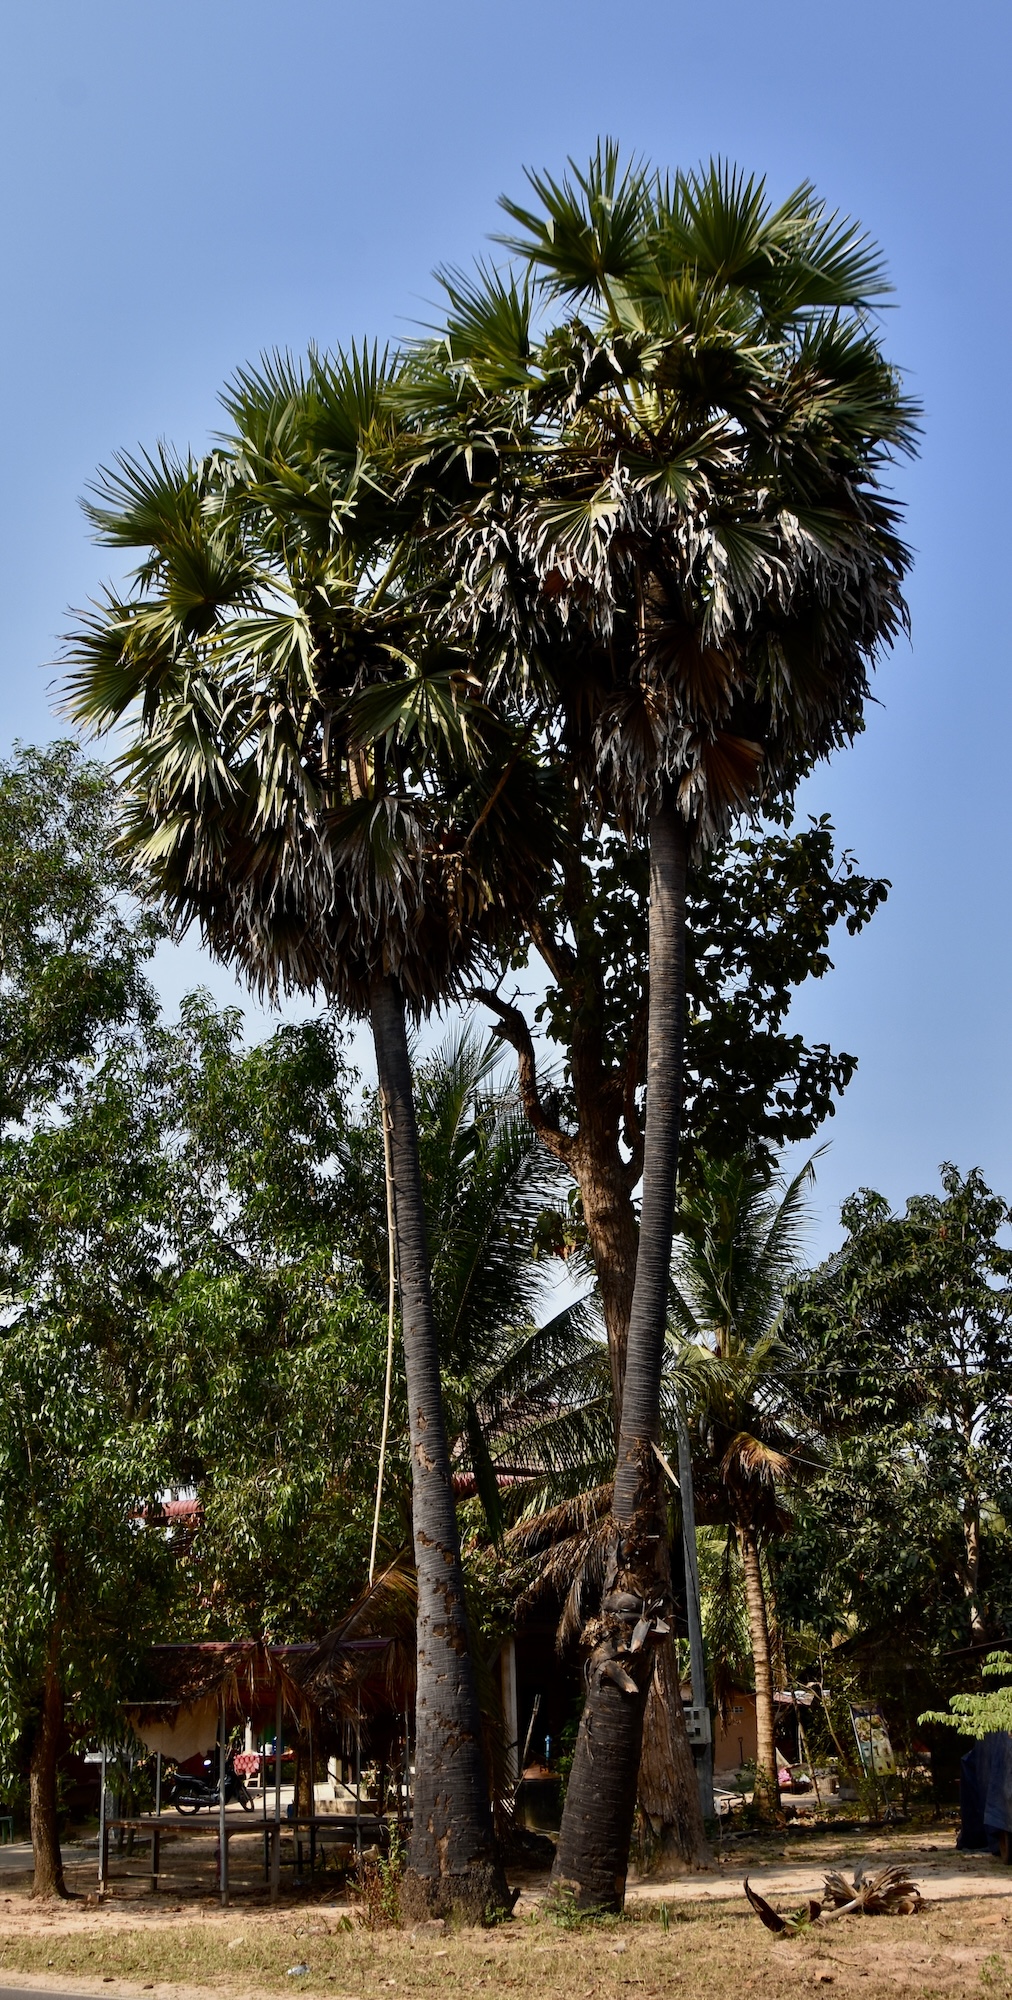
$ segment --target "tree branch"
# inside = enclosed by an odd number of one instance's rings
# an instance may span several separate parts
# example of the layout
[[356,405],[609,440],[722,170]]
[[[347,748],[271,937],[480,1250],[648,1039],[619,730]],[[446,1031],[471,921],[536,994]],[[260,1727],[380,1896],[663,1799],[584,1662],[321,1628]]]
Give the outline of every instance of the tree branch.
[[550,1114],[541,1096],[537,1074],[536,1053],[529,1025],[520,1009],[504,1000],[490,988],[471,988],[471,997],[484,1003],[497,1017],[500,1034],[514,1049],[517,1056],[519,1093],[524,1111],[537,1137],[563,1164],[570,1165],[575,1141]]
[[576,954],[569,945],[565,942],[535,914],[529,919],[528,926],[533,942],[559,986],[565,986],[576,974],[578,967]]

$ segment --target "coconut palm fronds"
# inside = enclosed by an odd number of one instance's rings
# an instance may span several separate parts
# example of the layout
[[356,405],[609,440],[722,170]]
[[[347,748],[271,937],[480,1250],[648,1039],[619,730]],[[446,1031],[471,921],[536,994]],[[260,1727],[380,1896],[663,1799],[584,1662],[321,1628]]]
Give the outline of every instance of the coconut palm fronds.
[[886,1867],[869,1876],[859,1865],[851,1882],[841,1873],[834,1871],[825,1876],[824,1912],[829,1918],[851,1913],[866,1915],[902,1915],[916,1913],[924,1903],[918,1887],[901,1866]]
[[765,1927],[776,1935],[795,1935],[819,1921],[827,1922],[847,1914],[874,1915],[912,1915],[924,1906],[918,1886],[901,1866],[890,1866],[867,1876],[859,1864],[852,1882],[836,1870],[825,1876],[825,1889],[822,1899],[810,1898],[791,1914],[785,1917],[744,1879],[744,1893]]

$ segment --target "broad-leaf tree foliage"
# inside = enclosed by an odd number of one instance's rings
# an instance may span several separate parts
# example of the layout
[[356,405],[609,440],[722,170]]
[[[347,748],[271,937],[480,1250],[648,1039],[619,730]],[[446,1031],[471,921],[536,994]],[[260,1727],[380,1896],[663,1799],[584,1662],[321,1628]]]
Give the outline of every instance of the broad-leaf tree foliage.
[[[380,1407],[383,1327],[337,1231],[348,1078],[328,1023],[284,1029],[259,1049],[238,1044],[238,1018],[194,996],[175,1030],[154,1023],[81,1076],[72,1101],[38,1107],[31,1128],[8,1133],[0,1147],[4,1327],[0,1340],[0,1460],[6,1497],[0,1536],[3,1674],[0,1753],[7,1776],[29,1782],[39,1892],[60,1891],[62,1880],[56,1834],[56,1758],[64,1739],[120,1734],[116,1711],[140,1647],[155,1636],[300,1636],[325,1629],[359,1588],[366,1561]],[[162,1499],[171,1490],[195,1494],[200,1511],[182,1536],[163,1518]]]
[[588,1905],[621,1903],[650,1652],[629,1653],[633,1626],[658,1589],[650,1567],[657,1540],[656,1440],[682,1095],[686,937],[686,873],[691,851],[703,849],[860,729],[870,666],[905,621],[901,587],[907,560],[882,472],[913,441],[914,411],[882,353],[871,314],[886,285],[879,253],[850,221],[829,214],[807,184],[775,208],[763,185],[719,164],[692,176],[624,168],[611,144],[562,180],[531,174],[531,203],[503,202],[516,232],[505,241],[530,274],[525,280],[449,275],[446,329],[420,360],[414,410],[424,430],[419,464],[454,464],[471,479],[470,499],[449,526],[472,630],[483,648],[499,648],[501,681],[558,754],[570,782],[649,849],[649,981],[642,1200],[615,1483],[616,1544],[558,1852],[557,1875]]
[[152,914],[139,911],[124,863],[112,853],[113,791],[105,768],[84,758],[72,742],[58,742],[43,748],[21,747],[0,766],[0,872],[4,884],[0,909],[0,1125],[19,1120],[61,1093],[72,1092],[83,1062],[92,1059],[134,1021],[152,1018],[156,1002],[143,973],[162,928]]
[[[831,969],[832,930],[843,921],[851,935],[861,930],[889,891],[887,882],[858,874],[851,853],[837,854],[833,826],[824,818],[802,827],[746,835],[698,857],[687,878],[686,1033],[681,1180],[691,1178],[696,1152],[713,1158],[759,1150],[771,1160],[782,1145],[813,1136],[854,1074],[856,1058],[786,1030],[786,1019],[796,988]],[[501,988],[481,994],[519,1058],[521,1098],[540,1139],[574,1178],[576,1198],[542,1221],[542,1247],[566,1257],[585,1249],[598,1279],[611,1350],[616,1414],[619,1408],[638,1239],[635,1194],[643,1170],[643,1099],[647,1006],[647,868],[644,855],[616,833],[595,832],[584,822],[582,852],[569,855],[538,906],[534,937],[550,977],[534,1017]]]
[[[139,1497],[154,1488],[157,1433],[125,1424],[133,1392],[115,1357],[120,1335],[159,1278],[137,1220],[150,1190],[129,1146],[120,1145],[124,1120],[138,1133],[144,1119],[121,1090],[115,1059],[155,1016],[156,1002],[144,974],[160,930],[129,893],[125,870],[109,851],[113,791],[106,773],[67,743],[20,749],[0,766],[0,851],[4,881],[0,931],[0,1447],[4,1496],[0,1534],[0,1590],[3,1594],[0,1749],[5,1784],[29,1784],[38,1893],[63,1889],[56,1825],[55,1772],[69,1680],[85,1718],[106,1700],[118,1657],[144,1623],[155,1551],[139,1540],[131,1518]],[[121,1596],[137,1610],[136,1626],[118,1615]],[[112,1065],[93,1083],[94,1065]]]
[[941,1193],[913,1196],[897,1214],[880,1194],[860,1190],[841,1209],[846,1236],[839,1251],[793,1291],[786,1325],[795,1360],[794,1394],[826,1441],[827,1463],[805,1497],[797,1535],[781,1557],[776,1588],[786,1616],[822,1630],[858,1629],[873,1635],[903,1631],[909,1651],[933,1656],[1006,1630],[1012,1603],[1012,1423],[1007,1396],[1012,1357],[1012,1253],[1008,1244],[1009,1208],[975,1169],[965,1175],[945,1164]]
[[165,1478],[165,1435],[156,1413],[137,1404],[144,1374],[138,1336],[164,1283],[158,1230],[149,1226],[159,1191],[151,1185],[144,1107],[137,1107],[112,1056],[104,1073],[63,1109],[56,1126],[37,1125],[31,1136],[8,1136],[0,1147],[0,1275],[5,1309],[0,1341],[0,1474],[4,1495],[0,1531],[0,1762],[7,1782],[29,1783],[36,1894],[63,1893],[56,1825],[56,1762],[68,1722],[76,1734],[113,1723],[115,1698],[135,1647],[155,1632],[160,1600],[171,1597],[170,1556],[165,1541],[144,1531],[143,1515]]
[[345,1064],[339,1032],[330,1018],[279,1028],[266,1042],[248,1049],[241,1041],[239,1016],[196,994],[187,1001],[179,1027],[162,1031],[146,1060],[157,1081],[160,1148],[166,1163],[165,1233],[173,1280],[151,1329],[150,1383],[171,1425],[172,1482],[196,1493],[201,1508],[181,1561],[176,1619],[182,1635],[301,1637],[323,1632],[358,1591],[366,1568],[382,1396],[384,1320],[361,1278],[348,1222],[352,1076]]

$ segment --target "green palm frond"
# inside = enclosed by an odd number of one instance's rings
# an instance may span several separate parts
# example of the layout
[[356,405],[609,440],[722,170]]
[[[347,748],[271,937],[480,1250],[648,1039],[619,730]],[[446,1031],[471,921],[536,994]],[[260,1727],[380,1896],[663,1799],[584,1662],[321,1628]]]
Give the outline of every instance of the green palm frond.
[[533,299],[529,280],[512,272],[503,273],[481,262],[472,274],[449,268],[440,269],[436,275],[449,305],[440,333],[451,366],[457,368],[466,363],[477,369],[477,377],[486,389],[504,391],[527,388],[531,381]]
[[522,234],[497,238],[511,253],[527,261],[544,278],[552,293],[578,302],[593,296],[621,297],[622,288],[644,271],[647,261],[645,234],[649,213],[650,187],[645,168],[633,162],[623,166],[618,145],[611,139],[600,142],[585,171],[569,160],[570,173],[561,180],[528,170],[527,178],[541,206],[541,213],[502,196],[500,204]]
[[772,318],[827,307],[863,308],[890,290],[878,248],[850,219],[827,213],[810,183],[803,183],[775,210],[769,200],[765,182],[717,158],[695,173],[677,175],[664,183],[658,204],[657,259],[664,272],[688,268],[707,278],[755,293]]

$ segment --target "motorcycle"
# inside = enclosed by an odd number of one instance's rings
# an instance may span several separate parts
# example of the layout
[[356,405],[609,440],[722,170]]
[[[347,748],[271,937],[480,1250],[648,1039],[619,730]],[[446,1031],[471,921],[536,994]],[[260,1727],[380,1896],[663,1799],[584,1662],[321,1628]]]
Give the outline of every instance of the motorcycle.
[[[166,1801],[182,1814],[195,1813],[203,1809],[218,1808],[220,1803],[220,1787],[217,1775],[210,1777],[176,1771],[170,1779],[165,1792]],[[225,1804],[238,1803],[244,1811],[252,1813],[255,1809],[255,1803],[247,1790],[243,1777],[234,1769],[234,1758],[230,1752],[225,1761]],[[205,1768],[214,1771],[217,1765],[205,1759]]]

